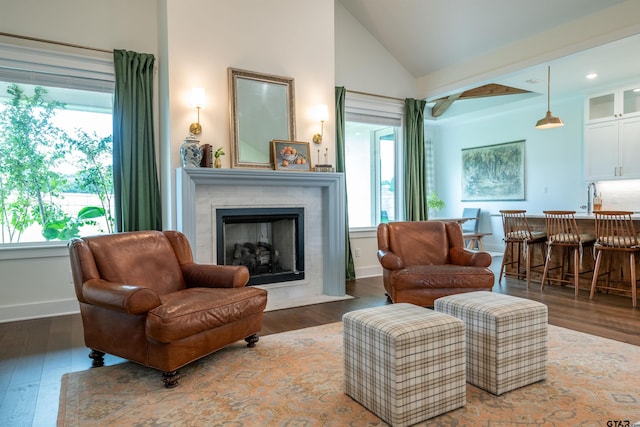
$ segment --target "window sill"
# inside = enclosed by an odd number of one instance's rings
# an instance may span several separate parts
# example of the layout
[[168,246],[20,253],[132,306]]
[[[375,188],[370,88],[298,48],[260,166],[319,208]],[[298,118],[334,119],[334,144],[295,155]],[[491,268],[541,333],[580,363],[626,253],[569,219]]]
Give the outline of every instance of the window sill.
[[350,228],[349,233],[349,237],[352,239],[373,238],[377,237],[377,227],[363,227],[359,228]]
[[66,241],[58,241],[56,242],[29,243],[6,245],[0,246],[0,261],[4,260],[29,259],[38,258],[65,257],[69,254]]

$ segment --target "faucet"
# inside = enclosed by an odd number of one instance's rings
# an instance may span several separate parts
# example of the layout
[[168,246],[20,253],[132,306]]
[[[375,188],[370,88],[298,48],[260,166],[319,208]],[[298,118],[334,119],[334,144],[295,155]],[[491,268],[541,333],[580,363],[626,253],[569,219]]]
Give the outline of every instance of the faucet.
[[596,182],[592,182],[588,184],[587,191],[587,213],[592,215],[593,211],[593,200],[597,195]]

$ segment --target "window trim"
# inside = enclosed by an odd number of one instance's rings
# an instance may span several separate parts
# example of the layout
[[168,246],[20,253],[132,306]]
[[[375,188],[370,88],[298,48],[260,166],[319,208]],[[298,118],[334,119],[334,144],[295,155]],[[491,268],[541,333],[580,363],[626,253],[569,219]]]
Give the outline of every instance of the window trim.
[[91,90],[98,92],[114,92],[115,76],[113,58],[108,59],[91,56],[87,56],[51,50],[46,50],[4,43],[0,43],[0,80],[18,83],[60,87],[71,89]]

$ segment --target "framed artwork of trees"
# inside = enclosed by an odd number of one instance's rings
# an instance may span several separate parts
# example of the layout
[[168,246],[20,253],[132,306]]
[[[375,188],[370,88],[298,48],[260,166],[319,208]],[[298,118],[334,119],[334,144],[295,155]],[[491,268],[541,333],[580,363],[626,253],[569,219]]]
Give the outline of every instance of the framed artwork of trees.
[[525,156],[525,140],[511,142],[471,148],[462,149],[462,201],[525,200],[524,164]]

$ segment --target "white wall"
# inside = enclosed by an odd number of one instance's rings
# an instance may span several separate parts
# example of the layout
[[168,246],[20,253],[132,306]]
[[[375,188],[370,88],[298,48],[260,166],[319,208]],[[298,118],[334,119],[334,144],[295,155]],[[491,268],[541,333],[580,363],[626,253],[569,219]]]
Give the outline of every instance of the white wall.
[[403,99],[416,96],[416,83],[414,77],[406,70],[398,62],[341,4],[338,0],[335,4],[335,77],[337,86],[344,86],[347,90],[351,90]]
[[[447,206],[438,215],[445,217],[460,216],[464,207],[480,207],[482,216],[479,231],[494,233],[484,239],[488,249],[501,251],[501,219],[498,215],[500,209],[525,209],[532,213],[540,213],[547,209],[563,209],[579,211],[581,205],[586,204],[586,185],[583,178],[582,165],[583,101],[581,97],[552,101],[552,112],[566,123],[564,127],[544,130],[535,129],[534,125],[546,112],[546,97],[540,97],[533,100],[521,101],[519,105],[497,108],[486,114],[474,113],[469,116],[437,122],[427,121],[426,136],[434,141],[436,158],[436,190]],[[461,149],[508,142],[525,139],[525,201],[498,201],[462,202],[461,161]]]
[[[319,131],[320,124],[314,119],[313,110],[317,104],[334,105],[334,51],[333,2],[322,0],[288,0],[266,1],[240,0],[226,1],[182,0],[167,2],[168,60],[170,135],[169,163],[171,172],[171,181],[175,184],[175,169],[180,166],[179,148],[188,132],[189,124],[196,119],[196,110],[189,106],[188,97],[192,87],[204,87],[208,101],[207,106],[200,111],[200,122],[203,129],[199,142],[223,147],[226,154],[222,159],[223,168],[230,167],[230,143],[227,68],[231,67],[262,73],[295,78],[296,140],[310,142],[313,135]],[[320,148],[323,153],[329,147],[329,161],[333,163],[335,158],[335,112],[331,107],[328,121],[324,124],[324,138]],[[175,200],[171,204],[175,214]],[[175,228],[175,218],[170,225]]]

